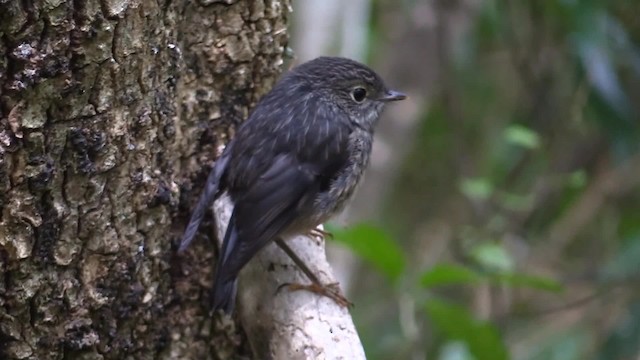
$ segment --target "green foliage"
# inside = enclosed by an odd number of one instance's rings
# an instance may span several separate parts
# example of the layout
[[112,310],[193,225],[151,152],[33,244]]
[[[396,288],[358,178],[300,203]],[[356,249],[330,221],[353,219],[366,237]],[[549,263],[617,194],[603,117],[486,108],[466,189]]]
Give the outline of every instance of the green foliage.
[[584,170],[577,170],[573,172],[569,175],[568,181],[568,185],[574,188],[579,188],[577,189],[583,188],[587,183],[587,176]]
[[462,266],[451,264],[438,264],[433,267],[422,275],[420,281],[422,286],[426,288],[430,288],[444,285],[467,284],[475,284],[480,282],[484,279],[482,275],[468,268]]
[[494,281],[499,282],[512,288],[525,287],[552,292],[559,292],[563,291],[563,287],[561,283],[553,279],[545,277],[513,272],[505,273],[496,274]]
[[438,330],[442,332],[450,339],[462,341],[476,360],[504,360],[508,359],[508,352],[496,328],[489,322],[477,320],[472,316],[466,308],[444,301],[433,298],[430,298],[425,305],[427,314]]
[[328,227],[337,242],[346,246],[372,265],[378,270],[390,279],[396,281],[401,274],[405,266],[405,257],[398,245],[388,234],[378,227],[366,224],[359,224],[346,229],[342,229],[332,226]]
[[447,285],[457,285],[466,284],[473,285],[483,283],[488,283],[494,285],[506,285],[512,287],[524,287],[553,292],[558,292],[562,290],[562,285],[558,282],[549,278],[520,273],[508,270],[488,271],[479,271],[459,265],[451,264],[438,264],[433,267],[422,275],[420,281],[421,285],[426,288],[432,288]]
[[508,143],[528,149],[534,149],[540,147],[540,140],[538,134],[534,131],[524,126],[515,124],[507,126],[504,132],[504,137]]
[[460,191],[470,199],[481,200],[486,200],[492,195],[493,191],[493,186],[488,179],[484,178],[466,178],[461,181],[460,186]]
[[471,254],[472,258],[483,267],[493,271],[502,272],[507,272],[512,270],[514,266],[512,259],[503,247],[498,244],[488,242],[479,244],[472,249]]

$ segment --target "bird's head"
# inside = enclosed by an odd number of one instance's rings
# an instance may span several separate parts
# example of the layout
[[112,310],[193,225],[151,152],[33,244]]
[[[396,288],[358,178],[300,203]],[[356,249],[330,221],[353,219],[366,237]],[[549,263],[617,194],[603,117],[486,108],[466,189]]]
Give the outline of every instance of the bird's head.
[[386,103],[405,99],[406,95],[397,91],[390,90],[378,74],[368,67],[353,60],[337,57],[320,57],[294,68],[292,75],[303,80],[309,88],[311,93],[323,101],[333,103],[347,113],[351,121],[361,128],[372,129]]

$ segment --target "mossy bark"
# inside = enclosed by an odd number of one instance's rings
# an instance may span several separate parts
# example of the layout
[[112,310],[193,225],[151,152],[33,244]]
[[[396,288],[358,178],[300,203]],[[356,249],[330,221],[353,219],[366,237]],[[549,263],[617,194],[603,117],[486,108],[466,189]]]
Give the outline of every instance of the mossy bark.
[[226,1],[78,0],[0,1],[0,254],[0,359],[15,359],[236,358],[249,349],[241,332],[232,325],[211,324],[205,292],[210,286],[215,242],[200,239],[196,245],[198,254],[178,259],[175,254],[176,243],[213,160],[256,100],[269,89],[281,71],[287,38],[286,19],[289,9],[289,0]]

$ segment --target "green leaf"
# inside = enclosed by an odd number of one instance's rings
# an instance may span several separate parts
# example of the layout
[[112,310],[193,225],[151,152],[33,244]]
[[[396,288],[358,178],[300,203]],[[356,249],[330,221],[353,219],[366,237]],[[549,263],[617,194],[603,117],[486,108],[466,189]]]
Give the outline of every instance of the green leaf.
[[507,349],[500,336],[497,330],[491,323],[475,319],[464,307],[440,300],[436,299],[429,299],[425,305],[428,316],[437,329],[450,339],[464,342],[475,359],[480,360],[506,360],[509,358]]
[[540,140],[538,134],[534,131],[526,127],[519,125],[515,124],[509,126],[505,129],[504,134],[505,139],[508,143],[528,149],[533,149],[538,148],[540,144]]
[[466,178],[461,181],[460,186],[460,191],[466,196],[470,199],[475,200],[485,200],[489,198],[493,192],[493,186],[488,179],[484,178]]
[[512,258],[500,244],[490,243],[482,243],[474,248],[471,252],[471,255],[475,261],[484,267],[488,270],[506,272],[512,270],[514,266]]
[[433,267],[422,275],[421,279],[421,283],[424,287],[429,288],[437,286],[455,284],[463,284],[476,283],[482,279],[482,276],[468,268],[463,266],[452,264],[438,264]]
[[421,285],[426,288],[431,288],[446,285],[475,284],[484,281],[496,285],[507,285],[511,287],[524,287],[553,292],[559,292],[563,290],[562,284],[553,279],[544,277],[514,272],[502,271],[492,271],[480,272],[464,266],[455,264],[443,264],[436,265],[422,275],[420,281]]
[[370,263],[380,271],[394,281],[399,277],[404,269],[405,263],[405,256],[401,250],[388,234],[379,228],[366,224],[360,224],[344,229],[331,226],[326,226],[334,236],[334,240],[348,247],[358,255]]
[[587,183],[587,175],[585,171],[583,170],[576,170],[569,175],[568,182],[569,186],[573,188],[579,189],[584,187]]
[[563,288],[562,284],[554,279],[532,275],[517,273],[500,273],[493,276],[496,282],[509,285],[511,287],[526,287],[541,290],[552,292],[561,292]]
[[512,193],[505,192],[501,192],[499,196],[498,195],[498,200],[502,206],[512,211],[524,211],[530,208],[534,202],[533,194],[520,195]]

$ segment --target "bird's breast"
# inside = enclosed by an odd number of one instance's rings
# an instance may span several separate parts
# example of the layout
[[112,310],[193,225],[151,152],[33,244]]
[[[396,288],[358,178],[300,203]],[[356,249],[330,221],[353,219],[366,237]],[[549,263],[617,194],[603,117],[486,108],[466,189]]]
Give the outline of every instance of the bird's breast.
[[326,221],[338,212],[342,211],[355,192],[359,184],[363,177],[365,169],[368,165],[371,151],[372,135],[364,131],[356,130],[351,135],[349,141],[349,156],[345,166],[338,172],[336,177],[331,182],[327,190],[319,193],[314,204],[314,213],[317,214],[314,218],[315,225],[322,223]]

